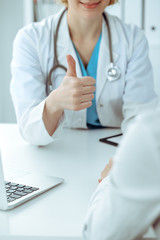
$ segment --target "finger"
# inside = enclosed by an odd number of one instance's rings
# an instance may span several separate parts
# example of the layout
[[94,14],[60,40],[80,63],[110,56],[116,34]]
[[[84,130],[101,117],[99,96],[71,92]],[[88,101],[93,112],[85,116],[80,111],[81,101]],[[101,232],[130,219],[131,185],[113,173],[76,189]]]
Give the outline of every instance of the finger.
[[113,159],[111,157],[108,164],[109,169],[111,169],[113,164]]
[[83,83],[84,86],[93,86],[96,82],[96,80],[94,78],[90,77],[82,77],[81,79]]
[[80,103],[81,101],[81,103],[91,101],[93,98],[94,100],[94,94],[92,93],[88,94],[83,94],[81,97]]
[[83,90],[83,94],[87,94],[95,92],[96,89],[95,86],[84,86],[82,92]]
[[113,163],[113,158],[110,158],[109,163],[110,164],[112,165]]
[[66,75],[67,76],[77,77],[76,70],[76,63],[74,59],[71,55],[67,55],[66,57],[68,65],[68,67]]
[[102,180],[103,179],[98,179],[99,184]]
[[77,111],[78,111],[88,108],[92,105],[92,101],[87,101],[89,102],[83,102],[81,103],[72,110]]
[[[103,179],[105,175],[105,171],[104,169],[101,173],[101,178]],[[105,169],[106,169],[106,168],[105,167]]]

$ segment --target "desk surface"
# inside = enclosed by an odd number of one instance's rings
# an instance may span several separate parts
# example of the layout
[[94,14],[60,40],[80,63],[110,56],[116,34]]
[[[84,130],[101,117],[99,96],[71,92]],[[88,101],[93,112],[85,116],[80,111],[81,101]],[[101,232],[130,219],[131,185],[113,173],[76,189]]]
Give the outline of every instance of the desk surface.
[[[25,142],[21,137],[16,124],[0,124],[0,142],[3,153],[3,163],[4,167],[10,169],[9,174],[14,176],[14,171],[25,172],[41,173],[47,175],[56,176],[64,178],[64,183],[57,187],[43,194],[12,210],[5,212],[0,211],[0,240],[15,239],[37,239],[44,240],[49,239],[64,240],[81,240],[82,228],[88,206],[89,200],[98,183],[97,183],[100,173],[106,164],[110,157],[114,155],[116,148],[112,146],[99,142],[99,138],[105,137],[119,133],[118,129],[75,130],[71,129],[64,129],[61,138],[53,143],[45,147],[38,147],[32,146]],[[155,237],[151,230],[145,237]]]

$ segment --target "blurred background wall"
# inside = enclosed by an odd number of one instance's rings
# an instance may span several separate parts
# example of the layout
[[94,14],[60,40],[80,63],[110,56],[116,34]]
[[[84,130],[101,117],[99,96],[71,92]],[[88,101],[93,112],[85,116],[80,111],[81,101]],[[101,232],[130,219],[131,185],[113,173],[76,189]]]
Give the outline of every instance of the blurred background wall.
[[12,43],[16,33],[23,25],[23,1],[21,0],[0,0],[0,122],[15,122],[15,116],[13,107],[9,91],[9,85],[11,77],[10,69],[10,65],[12,53]]
[[[43,18],[55,13],[63,6],[54,2],[57,0],[37,0],[37,5],[34,4],[35,0],[0,0],[0,123],[9,123],[16,122],[16,119],[10,95],[9,88],[11,76],[10,69],[10,64],[12,56],[12,46],[15,36],[19,29],[30,22],[34,21],[35,17],[39,20],[43,19]],[[159,15],[160,7],[160,0],[120,0],[120,3],[117,4],[108,8],[108,12],[117,16],[127,23],[134,23],[144,30],[148,39],[150,50],[150,57],[153,67],[154,73],[154,77],[155,89],[160,97],[160,13]]]

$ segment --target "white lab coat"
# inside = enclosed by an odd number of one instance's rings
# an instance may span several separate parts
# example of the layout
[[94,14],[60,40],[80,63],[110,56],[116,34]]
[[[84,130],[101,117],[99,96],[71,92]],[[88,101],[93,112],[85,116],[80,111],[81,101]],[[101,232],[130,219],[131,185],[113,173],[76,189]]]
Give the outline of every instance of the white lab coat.
[[126,240],[141,239],[142,236],[155,221],[159,219],[156,225],[154,225],[158,240],[160,240],[160,129],[159,125],[160,121],[160,109],[156,112],[148,113],[142,117],[139,117],[126,134],[114,158],[113,167],[109,176],[100,183],[92,197],[89,207],[84,228],[84,239],[89,240]]
[[[148,44],[143,32],[137,27],[133,25],[127,25],[123,23],[116,17],[108,15],[111,29],[113,54],[114,62],[121,70],[121,78],[113,82],[107,82],[107,68],[110,62],[108,43],[108,33],[105,21],[103,19],[102,38],[100,46],[97,75],[96,92],[96,104],[99,120],[102,126],[119,127],[122,125],[122,130],[125,129],[129,122],[140,112],[144,109],[149,107],[154,108],[156,101],[156,96],[153,90],[153,81],[151,64],[148,58]],[[58,137],[59,133],[63,126],[75,128],[87,128],[86,123],[86,110],[76,111],[71,111],[65,110],[64,115],[60,120],[59,126],[51,138],[44,126],[42,116],[46,97],[46,79],[49,72],[53,65],[54,56],[53,51],[54,34],[61,12],[46,19],[38,23],[33,23],[25,27],[18,33],[14,42],[13,54],[13,58],[11,66],[12,72],[11,93],[15,109],[20,130],[24,138],[29,142],[36,145],[45,145],[51,142]],[[76,61],[77,76],[81,77],[82,75],[78,61],[69,33],[66,16],[66,13],[63,18],[60,26],[57,45],[58,57],[59,62],[67,67],[66,55],[71,54]],[[58,69],[52,74],[53,89],[57,88],[61,83],[65,75],[64,70]]]

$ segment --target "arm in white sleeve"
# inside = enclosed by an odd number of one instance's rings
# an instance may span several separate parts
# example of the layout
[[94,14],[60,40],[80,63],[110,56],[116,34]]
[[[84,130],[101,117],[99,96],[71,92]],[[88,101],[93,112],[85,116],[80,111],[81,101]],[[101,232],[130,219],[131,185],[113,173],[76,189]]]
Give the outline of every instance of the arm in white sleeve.
[[156,108],[158,101],[154,88],[152,68],[149,58],[149,52],[148,43],[143,31],[133,25],[132,30],[129,35],[128,38],[129,43],[127,69],[125,76],[125,86],[123,98],[123,112],[124,120],[122,123],[122,132],[126,131],[128,127],[132,122],[137,115],[142,113],[147,110]]
[[[43,36],[39,36],[36,28],[36,24],[33,24],[19,31],[14,42],[13,53],[13,57],[11,66],[12,74],[11,89],[11,93],[16,113],[18,123],[22,136],[30,143],[36,145],[45,145],[51,143],[54,139],[58,137],[61,129],[63,125],[61,122],[63,122],[63,115],[60,120],[56,132],[51,136],[49,135],[45,127],[43,120],[43,113],[46,97],[46,73],[43,67],[42,70],[40,59],[41,59],[39,55],[42,52],[38,49],[43,48],[43,45],[47,44],[42,42],[40,47],[40,40],[38,39]],[[40,34],[46,34],[44,31]],[[47,62],[47,57],[45,56],[46,60]],[[47,51],[45,54],[48,55]]]
[[[124,138],[120,147],[114,159],[113,167],[109,178],[106,178],[100,183],[91,200],[84,227],[84,239],[91,240],[130,240],[143,235],[147,230],[149,226],[153,223],[160,213],[160,173],[159,175],[160,167],[160,143],[158,147],[157,142],[160,138],[160,131],[156,133],[158,125],[154,124],[154,118],[151,120],[155,131],[148,125],[143,124],[143,121],[131,127],[131,128]],[[159,119],[155,121],[158,123]]]

